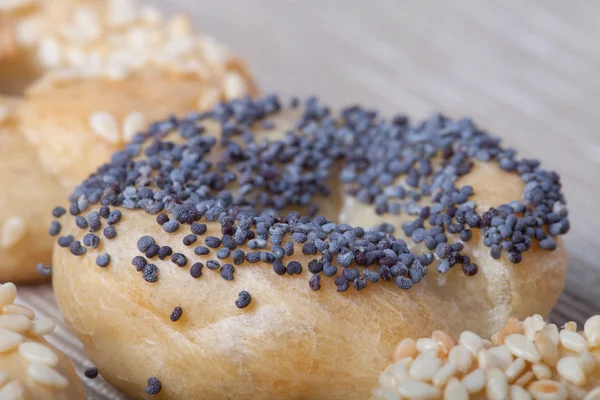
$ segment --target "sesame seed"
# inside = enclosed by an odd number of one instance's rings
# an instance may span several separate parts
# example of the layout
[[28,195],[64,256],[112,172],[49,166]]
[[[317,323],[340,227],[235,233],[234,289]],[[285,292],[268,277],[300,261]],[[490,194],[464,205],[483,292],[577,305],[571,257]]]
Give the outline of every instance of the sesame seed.
[[107,253],[100,255],[96,258],[96,263],[99,267],[103,268],[108,266],[110,262],[110,255]]
[[85,377],[86,377],[90,379],[95,379],[98,375],[98,368],[92,367],[87,369],[86,370],[84,373]]
[[252,300],[251,296],[248,291],[243,290],[245,291],[240,291],[238,295],[238,299],[235,302],[236,307],[240,309],[243,309],[249,306]]
[[171,257],[171,261],[179,267],[183,267],[187,265],[188,260],[186,256],[180,253],[173,253]]
[[143,277],[147,282],[151,283],[154,283],[158,281],[158,268],[153,264],[147,264],[143,267],[142,272]]
[[178,306],[174,308],[170,316],[170,320],[173,322],[176,322],[181,318],[183,311],[181,307]]
[[145,392],[149,394],[150,395],[155,395],[161,392],[162,386],[160,380],[154,377],[150,377],[147,381],[148,384],[146,388],[145,387]]
[[190,275],[194,278],[199,278],[202,274],[202,269],[204,266],[201,262],[197,262],[193,264],[190,270]]

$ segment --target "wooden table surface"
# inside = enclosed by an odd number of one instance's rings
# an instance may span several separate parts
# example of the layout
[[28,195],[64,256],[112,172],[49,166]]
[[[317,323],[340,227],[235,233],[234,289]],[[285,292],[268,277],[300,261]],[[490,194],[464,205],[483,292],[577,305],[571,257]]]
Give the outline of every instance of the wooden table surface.
[[[593,314],[600,313],[600,234],[595,233],[600,226],[600,185],[597,180],[600,169],[600,3],[592,1],[539,0],[535,1],[507,0],[493,2],[476,0],[451,1],[445,0],[215,0],[153,0],[168,13],[178,10],[190,12],[201,30],[223,42],[247,59],[264,92],[307,95],[317,94],[332,105],[358,103],[378,108],[385,115],[401,112],[420,119],[437,110],[454,117],[470,114],[479,125],[505,138],[505,143],[516,148],[524,155],[541,159],[546,167],[561,173],[569,204],[572,228],[566,239],[570,256],[566,288],[551,318],[558,323],[574,320],[580,323]],[[23,301],[58,318],[58,310],[47,306],[53,302],[50,289],[37,287],[21,290]],[[66,349],[80,371],[89,365],[81,353],[79,345],[60,324],[53,341],[59,348]],[[119,398],[112,389],[95,381],[90,388],[90,399]]]

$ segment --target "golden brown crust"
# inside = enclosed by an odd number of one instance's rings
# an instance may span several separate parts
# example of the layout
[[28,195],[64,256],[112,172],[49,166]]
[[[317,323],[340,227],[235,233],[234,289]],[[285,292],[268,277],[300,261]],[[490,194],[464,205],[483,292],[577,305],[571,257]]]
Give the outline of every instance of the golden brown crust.
[[[127,117],[132,113],[142,113],[144,122],[140,129],[152,121],[174,114],[179,116],[197,108],[197,102],[203,91],[213,90],[217,84],[191,77],[175,76],[164,72],[148,70],[122,81],[116,81],[100,78],[77,79],[54,82],[47,86],[34,88],[27,93],[25,101],[20,111],[24,131],[30,141],[35,145],[46,168],[56,174],[64,184],[70,187],[84,179],[100,165],[109,161],[111,154],[120,149],[129,138],[125,134],[124,124]],[[90,120],[94,114],[99,112],[111,114],[117,124],[118,138],[107,137],[94,130]]]
[[33,146],[29,144],[19,129],[16,110],[21,101],[13,98],[0,97],[0,107],[9,112],[0,123],[0,189],[0,251],[0,282],[10,281],[23,282],[42,279],[36,272],[36,265],[41,262],[49,264],[51,257],[52,238],[48,235],[48,227],[52,219],[51,211],[56,202],[68,195],[68,191],[59,184],[57,179],[47,172],[40,162]]

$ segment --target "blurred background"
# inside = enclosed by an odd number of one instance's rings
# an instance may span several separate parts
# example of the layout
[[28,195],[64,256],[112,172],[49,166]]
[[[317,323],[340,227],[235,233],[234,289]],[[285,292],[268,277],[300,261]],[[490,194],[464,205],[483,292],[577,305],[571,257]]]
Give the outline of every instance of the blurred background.
[[247,60],[263,91],[305,95],[316,94],[336,106],[358,103],[378,109],[384,114],[406,113],[416,120],[438,110],[452,117],[471,115],[479,125],[504,138],[506,144],[515,147],[525,156],[541,159],[546,167],[561,172],[571,212],[572,231],[566,236],[570,259],[566,290],[553,316],[554,321],[562,323],[570,319],[581,321],[600,310],[600,236],[596,233],[600,224],[600,184],[597,177],[600,173],[600,25],[598,21],[600,3],[591,1],[538,0],[534,1],[425,0],[421,1],[399,0],[244,0],[154,0],[149,1],[166,12],[185,11],[191,14],[196,25],[202,32],[217,38]]

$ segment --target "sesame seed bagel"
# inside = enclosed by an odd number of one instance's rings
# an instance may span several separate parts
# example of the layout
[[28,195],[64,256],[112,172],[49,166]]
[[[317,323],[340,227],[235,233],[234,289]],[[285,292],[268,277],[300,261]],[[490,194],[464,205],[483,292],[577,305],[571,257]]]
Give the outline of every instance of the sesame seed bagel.
[[[49,204],[55,204],[70,190],[102,164],[151,121],[171,115],[182,115],[192,110],[205,110],[224,100],[257,92],[243,62],[210,37],[198,34],[185,14],[166,19],[154,8],[137,6],[133,0],[98,1],[94,0],[0,0],[0,93],[14,93],[16,104],[2,126],[0,171],[7,171],[0,179],[2,185],[0,222],[0,260],[0,281],[22,282],[43,278],[36,273],[36,264],[50,262],[51,243],[45,234],[35,236],[39,229],[47,229]],[[33,189],[45,194],[41,197],[32,195]],[[7,129],[20,132],[9,136]]]
[[57,200],[67,195],[69,191],[60,185],[57,178],[47,172],[40,161],[34,146],[29,143],[21,132],[17,114],[17,109],[22,102],[20,98],[0,97],[0,282],[14,281],[22,282],[42,279],[36,271],[36,266],[39,262],[50,264],[53,240],[48,234],[48,226],[54,219],[49,211]]
[[600,397],[600,315],[589,318],[578,333],[576,323],[570,321],[561,330],[554,324],[546,323],[539,314],[520,321],[512,316],[504,327],[492,336],[490,342],[469,331],[462,332],[457,340],[443,331],[434,331],[432,336],[415,340],[408,337],[399,342],[394,353],[394,362],[380,375],[379,386],[373,390],[373,400],[420,399],[510,399],[514,400],[539,399],[553,399],[558,400],[577,399],[594,400]]
[[82,382],[77,376],[69,360],[45,340],[43,336],[54,331],[56,322],[50,317],[35,318],[34,311],[24,306],[13,303],[16,297],[17,291],[15,285],[11,283],[0,284],[0,399],[17,400],[32,399],[47,400],[51,399],[62,400],[73,400],[86,398]]
[[70,196],[70,214],[58,219],[63,226],[53,257],[53,289],[63,316],[105,378],[134,399],[159,392],[163,398],[182,399],[209,398],[264,399],[291,398],[365,399],[397,342],[406,337],[419,337],[440,328],[453,335],[467,328],[486,337],[501,328],[510,315],[548,314],[562,290],[566,267],[566,253],[559,236],[567,232],[569,225],[558,175],[541,169],[536,161],[520,159],[466,119],[453,121],[439,115],[414,126],[401,116],[386,120],[366,108],[350,107],[335,113],[312,98],[302,103],[295,99],[284,105],[275,95],[255,100],[247,98],[219,104],[213,111],[154,123],[78,187]]

